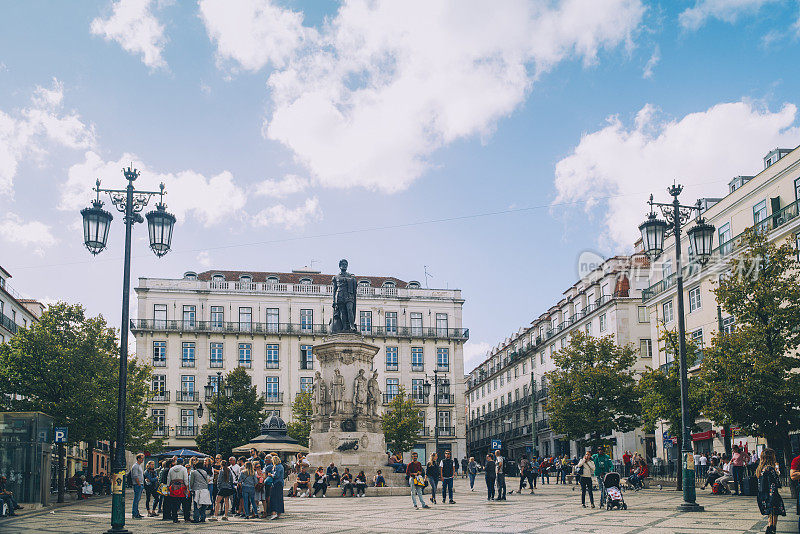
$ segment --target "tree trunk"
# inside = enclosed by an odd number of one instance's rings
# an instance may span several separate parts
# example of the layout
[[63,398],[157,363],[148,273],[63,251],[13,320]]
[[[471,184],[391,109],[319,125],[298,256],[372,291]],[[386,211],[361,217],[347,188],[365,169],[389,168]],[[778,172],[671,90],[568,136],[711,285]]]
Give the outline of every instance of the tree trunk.
[[[782,473],[789,473],[789,468],[792,459],[791,452],[788,441],[783,435],[775,435],[773,436],[766,436],[768,447],[774,450],[776,455],[777,460]],[[793,499],[797,499],[798,485],[796,482],[790,480],[789,484],[791,493]]]
[[723,425],[723,431],[724,435],[723,439],[724,443],[724,448],[726,455],[731,456],[732,454],[732,433],[731,426],[728,424]]
[[87,443],[87,469],[90,476],[94,476],[94,457],[93,453],[95,442],[90,439]]

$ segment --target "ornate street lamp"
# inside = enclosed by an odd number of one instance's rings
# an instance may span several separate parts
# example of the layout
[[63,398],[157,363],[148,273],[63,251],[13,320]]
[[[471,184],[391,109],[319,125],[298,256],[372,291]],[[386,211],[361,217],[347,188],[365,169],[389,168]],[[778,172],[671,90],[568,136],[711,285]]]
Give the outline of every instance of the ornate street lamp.
[[219,453],[219,422],[221,418],[220,395],[224,390],[224,398],[231,398],[233,395],[233,388],[229,385],[225,385],[222,373],[218,371],[216,374],[216,382],[212,382],[212,377],[209,377],[208,385],[204,386],[206,399],[212,398],[216,395],[215,417],[216,437],[215,455]]
[[159,192],[134,190],[133,183],[141,174],[132,166],[122,170],[128,185],[124,190],[110,189],[101,189],[99,178],[94,189],[97,196],[91,207],[82,210],[85,246],[94,256],[106,247],[109,228],[113,218],[110,213],[102,209],[103,204],[99,199],[100,192],[107,193],[117,210],[124,214],[123,222],[126,228],[123,273],[122,316],[120,335],[119,360],[119,375],[115,453],[113,461],[111,529],[106,532],[112,534],[129,533],[125,528],[124,477],[126,470],[125,456],[127,367],[129,322],[130,275],[132,229],[134,224],[144,222],[140,213],[148,203],[153,195],[160,195],[161,199],[152,223],[148,213],[148,222],[162,229],[158,240],[152,239],[155,234],[151,230],[151,247],[159,258],[169,251],[175,217],[166,212],[163,203],[164,187],[162,183]]
[[[678,506],[678,510],[687,512],[704,511],[704,508],[696,503],[695,474],[691,434],[692,419],[689,412],[688,391],[688,377],[686,361],[685,331],[682,266],[681,261],[681,227],[688,222],[695,210],[700,211],[700,201],[694,206],[684,206],[679,203],[678,197],[682,191],[682,186],[677,184],[667,189],[674,200],[668,204],[654,202],[652,194],[648,203],[651,209],[648,219],[639,226],[642,236],[645,253],[654,257],[661,254],[664,248],[664,237],[668,232],[675,237],[678,332],[682,435],[682,485],[684,502]],[[696,226],[687,232],[694,252],[701,264],[706,263],[711,256],[714,227],[698,217]],[[654,205],[659,207],[666,221],[657,219],[653,210]]]
[[173,228],[176,221],[176,217],[166,211],[166,207],[163,203],[164,183],[160,184],[161,193],[161,200],[156,206],[156,210],[149,212],[146,216],[148,223],[150,246],[153,251],[158,257],[162,257],[170,250]]
[[200,420],[203,416],[204,412],[204,408],[201,402],[199,404],[196,410],[197,410],[198,417]]

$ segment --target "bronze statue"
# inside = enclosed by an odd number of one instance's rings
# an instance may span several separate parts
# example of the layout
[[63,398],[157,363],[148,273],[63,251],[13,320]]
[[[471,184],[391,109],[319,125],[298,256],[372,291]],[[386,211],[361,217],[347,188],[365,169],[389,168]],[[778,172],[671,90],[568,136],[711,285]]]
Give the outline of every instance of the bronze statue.
[[341,271],[338,275],[334,276],[332,281],[333,289],[333,316],[331,329],[332,333],[348,332],[357,332],[355,320],[356,300],[357,285],[354,276],[347,272],[348,263],[346,259],[342,259],[339,263]]

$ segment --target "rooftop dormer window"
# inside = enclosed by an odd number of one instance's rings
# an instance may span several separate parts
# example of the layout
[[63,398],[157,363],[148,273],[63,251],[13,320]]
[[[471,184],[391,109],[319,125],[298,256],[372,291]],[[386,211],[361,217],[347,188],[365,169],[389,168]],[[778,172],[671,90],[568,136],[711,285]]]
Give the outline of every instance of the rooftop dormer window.
[[184,279],[189,280],[197,280],[197,274],[194,272],[189,271],[189,272],[184,273]]
[[417,281],[412,281],[408,283],[408,288],[411,289],[419,289],[420,287],[420,283]]
[[370,281],[368,280],[360,280],[357,284],[361,287],[370,287]]
[[302,285],[310,285],[312,284],[312,280],[309,278],[301,278],[299,282],[301,286]]
[[244,283],[248,283],[252,282],[252,276],[247,274],[240,275],[239,280],[239,281]]
[[386,281],[382,284],[382,287],[392,288],[397,286],[396,285],[394,281]]
[[273,285],[277,285],[279,282],[278,278],[273,276],[271,276],[266,279],[266,284],[269,286]]
[[221,282],[225,280],[225,279],[224,275],[220,274],[214,274],[212,277],[212,281],[219,282]]

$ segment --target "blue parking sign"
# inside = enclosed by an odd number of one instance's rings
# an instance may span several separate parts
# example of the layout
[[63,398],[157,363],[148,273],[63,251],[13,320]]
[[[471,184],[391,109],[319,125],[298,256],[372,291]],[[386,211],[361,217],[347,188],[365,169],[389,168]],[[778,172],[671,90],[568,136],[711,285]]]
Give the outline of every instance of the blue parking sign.
[[492,440],[491,443],[491,449],[494,450],[498,450],[502,448],[502,441],[500,440]]
[[54,443],[67,443],[68,435],[68,427],[55,427],[54,432]]

